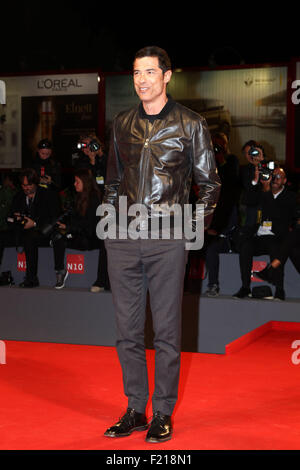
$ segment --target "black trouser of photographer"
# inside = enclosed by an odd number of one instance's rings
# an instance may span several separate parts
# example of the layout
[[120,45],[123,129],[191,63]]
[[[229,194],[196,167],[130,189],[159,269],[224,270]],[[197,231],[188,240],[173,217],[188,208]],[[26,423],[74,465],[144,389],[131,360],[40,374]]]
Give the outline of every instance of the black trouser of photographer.
[[[26,256],[26,279],[31,281],[37,279],[38,261],[38,247],[49,247],[49,238],[45,237],[37,229],[27,229],[29,230],[15,228],[10,230],[0,232],[0,262],[2,262],[3,253],[5,247],[10,247],[23,248]],[[55,270],[57,266],[58,257],[54,249],[54,254]]]
[[208,274],[208,286],[211,287],[214,285],[219,285],[219,270],[220,260],[219,253],[229,253],[231,249],[231,244],[227,237],[221,237],[219,236],[212,240],[209,244],[206,251],[206,256],[205,261]]
[[4,250],[5,247],[16,247],[17,245],[17,239],[16,232],[12,230],[6,230],[0,232],[0,264],[1,266]]
[[283,266],[286,262],[289,257],[292,262],[299,274],[300,274],[300,227],[297,228],[288,233],[287,237],[285,238],[280,247],[279,253],[277,257],[280,261]]
[[[270,235],[258,236],[256,235],[250,239],[245,240],[242,245],[240,249],[239,259],[240,265],[240,269],[243,287],[249,289],[251,282],[251,274],[253,258],[255,256],[259,256],[267,253],[270,257],[270,261],[278,257],[282,240],[277,238],[276,236]],[[283,288],[284,272],[283,268],[281,265],[276,271],[276,286],[282,288]]]
[[99,250],[98,266],[97,273],[97,277],[95,285],[102,287],[109,288],[109,280],[107,270],[107,255],[103,240],[96,240],[92,242],[85,237],[76,237],[69,239],[62,237],[53,241],[53,246],[56,259],[56,271],[63,271],[65,268],[65,252],[66,248],[68,248],[82,251],[86,251],[95,249]]

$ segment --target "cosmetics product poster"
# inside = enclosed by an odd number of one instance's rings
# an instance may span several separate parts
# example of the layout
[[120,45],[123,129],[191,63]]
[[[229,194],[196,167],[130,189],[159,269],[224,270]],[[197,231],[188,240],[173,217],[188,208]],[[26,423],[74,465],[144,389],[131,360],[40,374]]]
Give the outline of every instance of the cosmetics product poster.
[[72,163],[72,154],[76,153],[77,144],[81,135],[92,134],[96,134],[98,119],[98,99],[97,95],[79,95],[65,96],[31,97],[22,97],[22,158],[23,166],[28,166],[35,154],[38,144],[41,139],[49,139],[52,143],[54,157],[60,162],[62,167],[67,168],[71,167]]
[[98,103],[99,77],[97,73],[79,73],[77,74],[62,74],[7,77],[0,77],[5,82],[6,92],[6,104],[0,104],[0,168],[20,168],[28,165],[35,155],[37,143],[44,138],[50,139],[53,143],[54,154],[63,167],[69,167],[72,161],[72,157],[79,136],[88,133],[95,133],[98,127],[99,111]]

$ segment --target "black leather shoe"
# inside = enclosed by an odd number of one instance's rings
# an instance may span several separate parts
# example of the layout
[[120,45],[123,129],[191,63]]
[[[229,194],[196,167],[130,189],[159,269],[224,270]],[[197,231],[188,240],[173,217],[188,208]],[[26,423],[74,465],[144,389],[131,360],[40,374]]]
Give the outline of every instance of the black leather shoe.
[[274,300],[278,300],[283,301],[285,300],[285,292],[283,288],[277,287],[276,287],[274,296]]
[[24,288],[32,288],[37,287],[39,286],[39,282],[37,278],[35,279],[29,279],[25,278],[23,282],[19,284],[19,287]]
[[134,431],[142,431],[147,429],[148,425],[147,420],[145,414],[139,413],[132,408],[128,408],[125,414],[116,424],[111,427],[107,429],[104,435],[108,437],[123,437],[128,436]]
[[158,411],[154,415],[149,429],[146,438],[146,442],[154,443],[158,443],[167,441],[171,439],[173,430],[171,420],[171,416],[164,415]]
[[2,272],[0,276],[0,286],[10,286],[14,284],[13,277],[11,273],[11,271],[4,271],[6,272]]
[[251,292],[251,290],[249,288],[241,287],[239,291],[232,296],[235,298],[239,298],[252,297]]

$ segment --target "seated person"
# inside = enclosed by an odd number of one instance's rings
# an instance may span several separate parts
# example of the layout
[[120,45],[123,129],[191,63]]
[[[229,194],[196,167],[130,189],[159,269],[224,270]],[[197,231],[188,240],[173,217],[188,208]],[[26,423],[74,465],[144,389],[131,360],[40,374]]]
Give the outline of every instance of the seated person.
[[70,216],[66,220],[58,223],[59,229],[68,235],[65,237],[55,237],[53,241],[53,246],[58,260],[57,267],[57,282],[55,288],[60,289],[64,287],[68,273],[64,266],[65,249],[67,247],[80,250],[88,250],[99,249],[98,270],[97,279],[91,289],[92,293],[110,289],[107,271],[107,258],[103,240],[99,240],[96,234],[96,228],[99,217],[96,216],[97,207],[101,204],[101,195],[90,169],[79,169],[74,173],[75,177],[74,185],[76,193],[75,204]]
[[[255,176],[255,181],[261,180],[262,186],[262,190],[260,191],[259,204],[261,212],[261,220],[258,229],[254,231],[253,235],[244,240],[240,248],[239,256],[242,285],[241,289],[233,296],[237,298],[243,298],[251,295],[250,287],[251,281],[251,273],[253,257],[264,254],[269,254],[271,261],[278,257],[279,250],[282,242],[286,236],[293,220],[296,204],[296,194],[284,187],[287,180],[283,168],[276,168],[267,180],[261,179],[258,169],[256,169]],[[283,285],[283,269],[278,267],[276,288],[274,298],[280,300],[285,300],[285,295]]]
[[36,287],[40,284],[37,276],[38,262],[38,246],[49,246],[49,240],[42,234],[41,230],[45,224],[52,223],[58,217],[60,210],[59,200],[55,193],[39,186],[39,177],[33,168],[22,170],[20,177],[21,185],[22,189],[16,194],[12,202],[9,216],[10,226],[7,230],[0,232],[0,263],[2,259],[4,248],[10,246],[23,247],[26,255],[26,277],[19,287]]
[[[296,270],[300,275],[300,217],[297,217],[296,223],[292,230],[288,232],[280,247],[276,258],[270,263],[262,270],[253,274],[258,277],[272,284],[277,285],[277,269],[284,266],[288,258],[291,260]],[[299,209],[298,210],[298,214],[300,214]]]
[[59,190],[61,186],[61,167],[59,163],[54,159],[53,154],[53,150],[52,143],[47,139],[42,139],[38,144],[37,153],[35,158],[32,163],[32,166],[40,177],[40,185],[46,188],[52,189]]

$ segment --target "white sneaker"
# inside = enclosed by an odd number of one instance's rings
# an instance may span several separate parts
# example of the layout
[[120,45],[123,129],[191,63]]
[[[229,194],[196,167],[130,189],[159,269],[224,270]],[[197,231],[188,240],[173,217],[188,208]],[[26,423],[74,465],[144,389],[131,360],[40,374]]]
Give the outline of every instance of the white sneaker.
[[220,290],[218,285],[215,284],[210,287],[208,287],[207,291],[204,293],[209,297],[217,297],[219,294],[219,290]]
[[56,281],[55,289],[60,289],[64,288],[65,284],[65,280],[67,279],[68,275],[69,274],[67,270],[62,270],[64,271],[57,272],[56,275],[57,283]]
[[101,292],[105,290],[104,287],[101,287],[94,285],[90,288],[90,292],[97,293]]

